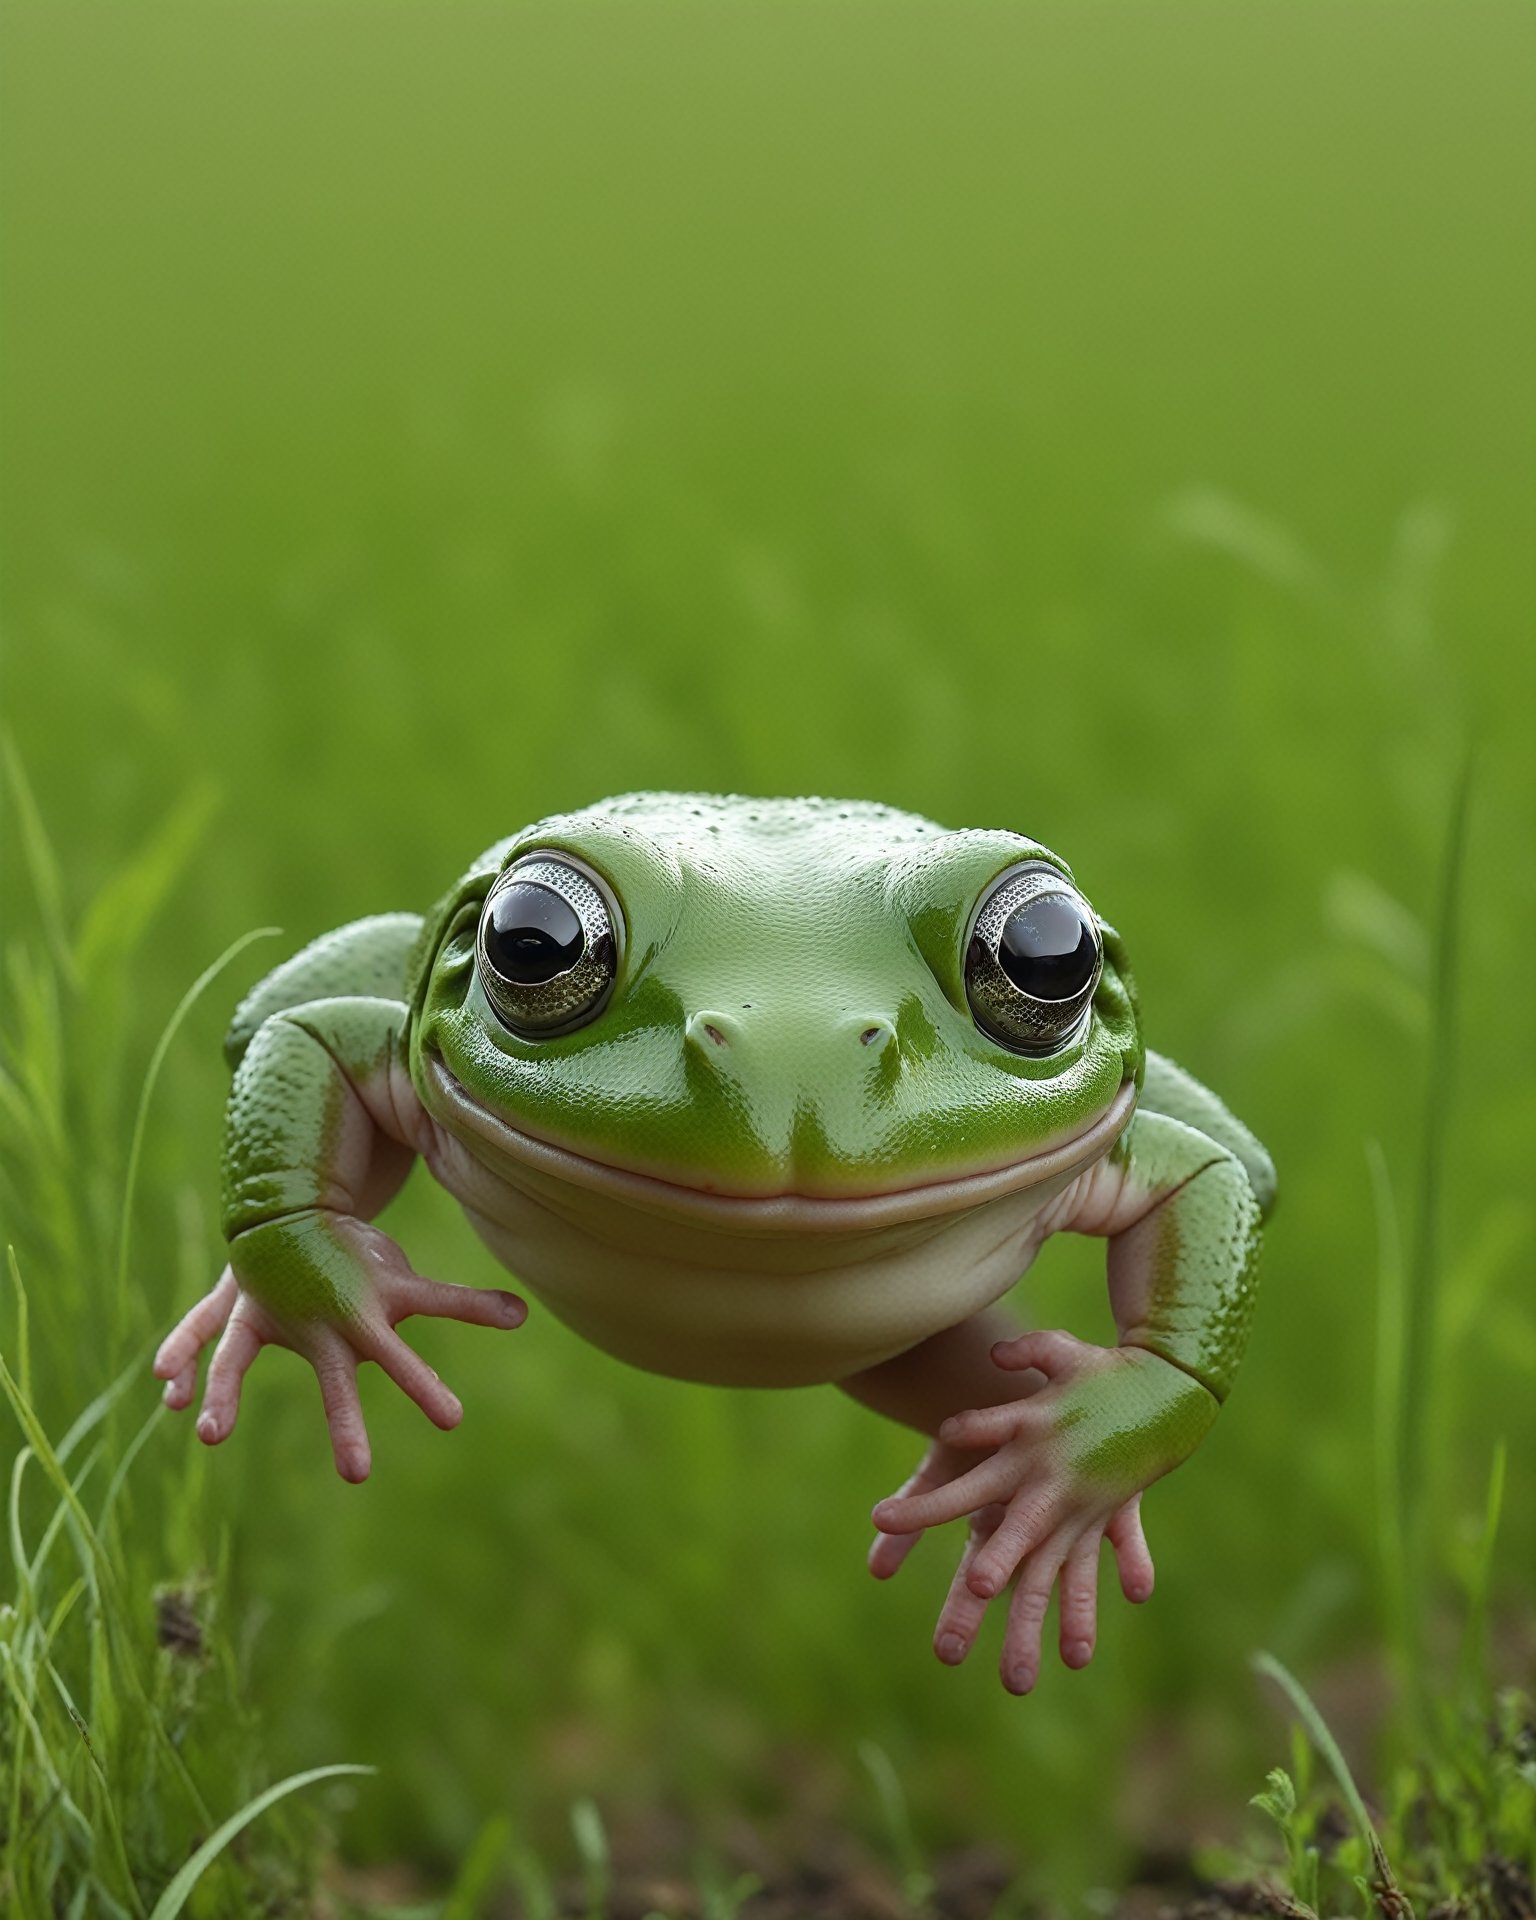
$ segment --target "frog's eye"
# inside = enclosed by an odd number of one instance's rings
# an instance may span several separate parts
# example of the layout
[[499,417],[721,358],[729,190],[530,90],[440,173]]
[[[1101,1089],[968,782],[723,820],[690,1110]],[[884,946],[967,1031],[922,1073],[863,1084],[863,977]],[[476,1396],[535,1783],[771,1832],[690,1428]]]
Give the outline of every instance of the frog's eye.
[[494,1011],[509,1029],[525,1038],[544,1038],[573,1029],[594,1018],[606,1002],[616,977],[621,920],[595,879],[568,860],[537,853],[517,863],[497,881],[487,899],[478,927],[476,954],[481,983]]
[[965,957],[965,989],[979,1027],[1012,1051],[1035,1055],[1054,1053],[1075,1037],[1085,1020],[1102,968],[1102,941],[1096,916],[1082,895],[1056,868],[1035,862],[1004,873],[983,896],[974,919]]

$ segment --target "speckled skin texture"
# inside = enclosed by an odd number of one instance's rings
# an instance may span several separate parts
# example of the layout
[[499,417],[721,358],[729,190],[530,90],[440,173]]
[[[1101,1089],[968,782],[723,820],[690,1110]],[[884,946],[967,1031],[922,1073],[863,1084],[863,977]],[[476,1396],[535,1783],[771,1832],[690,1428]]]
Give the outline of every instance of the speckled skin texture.
[[[519,1278],[589,1338],[643,1367],[726,1383],[836,1381],[861,1400],[942,1438],[915,1482],[877,1510],[876,1572],[895,1570],[891,1539],[1004,1499],[1003,1520],[966,1575],[982,1603],[1012,1573],[1021,1596],[1061,1576],[1065,1624],[1070,1557],[1105,1535],[1119,1554],[1127,1591],[1151,1571],[1135,1512],[1138,1492],[1197,1445],[1230,1387],[1246,1341],[1273,1172],[1261,1146],[1206,1088],[1145,1047],[1121,939],[1100,920],[1103,967],[1087,1021],[1051,1054],[1013,1052],[980,1028],[967,999],[964,954],[980,904],[1002,874],[1033,860],[1071,877],[1060,857],[1013,832],[962,831],[866,803],[637,794],[539,822],[488,850],[425,918],[384,914],[319,940],[255,988],[234,1020],[224,1208],[232,1270],[161,1351],[172,1405],[192,1398],[197,1348],[225,1325],[253,1324],[229,1388],[210,1376],[203,1437],[221,1439],[233,1423],[239,1373],[263,1340],[371,1358],[405,1381],[415,1357],[382,1326],[414,1310],[511,1325],[449,1288],[430,1306],[394,1244],[366,1226],[420,1155]],[[496,876],[534,850],[576,864],[613,904],[617,966],[610,997],[587,1023],[550,1039],[514,1034],[486,999],[475,933]],[[1055,1230],[1103,1234],[1120,1346],[1104,1351],[1060,1334],[1014,1337],[993,1306]],[[967,1645],[975,1625],[952,1598],[939,1646]],[[1027,1684],[1027,1618],[1011,1678]],[[968,1473],[955,1448],[990,1450]]]

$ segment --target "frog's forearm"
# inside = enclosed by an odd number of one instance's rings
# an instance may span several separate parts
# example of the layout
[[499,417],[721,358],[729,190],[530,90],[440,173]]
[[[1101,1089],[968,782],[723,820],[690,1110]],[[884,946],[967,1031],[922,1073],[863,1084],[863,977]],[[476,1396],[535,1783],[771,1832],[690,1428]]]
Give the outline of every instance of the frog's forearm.
[[1246,1345],[1258,1283],[1260,1206],[1239,1160],[1193,1128],[1161,1114],[1140,1114],[1106,1169],[1107,1185],[1119,1174],[1120,1190],[1103,1227],[1085,1229],[1110,1233],[1108,1272],[1111,1304],[1123,1345],[1137,1345],[1164,1357],[1196,1380],[1219,1402],[1226,1398]]
[[353,1308],[368,1282],[354,1252],[332,1230],[337,1217],[369,1220],[404,1181],[415,1153],[422,1116],[403,1064],[401,1042],[407,1011],[403,1003],[362,997],[316,1003],[272,1016],[261,1024],[243,1057],[231,1093],[226,1141],[223,1223],[237,1277],[273,1309],[289,1317],[335,1316]]
[[387,1202],[406,1175],[415,1150],[415,1103],[399,1055],[406,1010],[402,1002],[352,998],[319,1002],[271,1017],[257,1030],[236,1074],[230,1097],[224,1168],[224,1228],[229,1237],[303,1208],[322,1208],[367,1219]]
[[1133,1227],[1116,1236],[1108,1253],[1111,1300],[1123,1345],[1137,1345],[1163,1356],[1202,1384],[1219,1403],[1227,1397],[1246,1346],[1256,1293],[1259,1244],[1257,1203],[1241,1169],[1227,1160],[1204,1167]]
[[1148,1481],[1188,1456],[1207,1432],[1227,1394],[1244,1350],[1256,1292],[1260,1209],[1247,1175],[1236,1157],[1200,1131],[1164,1114],[1140,1112],[1110,1155],[1061,1197],[1049,1225],[1109,1237],[1109,1290],[1121,1349],[1156,1355],[1177,1373],[1143,1364],[1115,1376],[1086,1379],[1069,1390],[1068,1419],[1073,1454],[1083,1469],[1108,1476]]
[[1246,1173],[1234,1155],[1195,1128],[1161,1113],[1139,1112],[1111,1153],[1054,1202],[1045,1219],[1048,1227],[1109,1238],[1108,1273],[1111,1303],[1122,1346],[1137,1346],[1161,1355],[1194,1379],[1218,1401],[1225,1399],[1245,1347],[1257,1289],[1261,1211]]
[[840,1388],[862,1404],[932,1437],[947,1418],[964,1409],[989,1406],[1019,1399],[1042,1385],[1045,1377],[1036,1371],[1007,1373],[993,1362],[992,1349],[997,1342],[1016,1338],[1021,1328],[1005,1308],[993,1306],[878,1365],[839,1381]]

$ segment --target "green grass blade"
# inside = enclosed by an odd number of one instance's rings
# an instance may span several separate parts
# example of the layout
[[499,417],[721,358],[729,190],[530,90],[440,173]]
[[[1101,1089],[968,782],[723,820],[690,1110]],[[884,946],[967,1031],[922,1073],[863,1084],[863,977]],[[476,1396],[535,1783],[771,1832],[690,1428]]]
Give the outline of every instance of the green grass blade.
[[[39,1581],[54,1543],[67,1521],[69,1510],[67,1504],[60,1501],[44,1530],[30,1564],[30,1577],[34,1584]],[[77,1496],[104,1452],[104,1443],[99,1442],[88,1455],[78,1474],[71,1483]]]
[[59,1632],[81,1596],[87,1589],[87,1583],[83,1575],[77,1577],[56,1604],[50,1617],[41,1649],[45,1657],[49,1654]]
[[173,809],[144,846],[101,888],[85,914],[74,946],[81,980],[88,983],[106,966],[119,973],[136,949],[203,836],[219,800],[212,787],[198,787]]
[[1420,1664],[1415,1659],[1410,1623],[1410,1578],[1403,1527],[1405,1505],[1400,1444],[1404,1382],[1404,1285],[1399,1217],[1385,1155],[1378,1140],[1365,1141],[1377,1237],[1377,1340],[1374,1396],[1378,1547],[1383,1589],[1386,1632],[1406,1699],[1417,1702]]
[[1303,604],[1322,611],[1337,610],[1337,592],[1327,573],[1289,528],[1214,487],[1197,485],[1176,493],[1165,503],[1161,517],[1164,530],[1176,537],[1221,553]]
[[[1438,900],[1431,971],[1428,1076],[1419,1182],[1419,1209],[1406,1267],[1403,1295],[1402,1374],[1397,1426],[1397,1453],[1400,1464],[1400,1518],[1407,1595],[1424,1594],[1426,1541],[1428,1532],[1426,1470],[1432,1371],[1437,1349],[1437,1275],[1445,1153],[1455,1069],[1455,1007],[1458,964],[1458,927],[1472,770],[1470,751],[1463,759],[1453,795]],[[1408,1622],[1410,1667],[1422,1667],[1423,1620],[1421,1607],[1412,1609]]]
[[885,1750],[873,1741],[866,1740],[859,1745],[859,1756],[875,1787],[888,1837],[901,1871],[904,1895],[909,1905],[919,1911],[924,1910],[934,1890],[934,1880],[928,1869],[915,1835],[905,1792],[895,1767]]
[[520,1846],[514,1851],[510,1865],[525,1920],[557,1920],[558,1900],[549,1873],[531,1848]]
[[[113,1609],[107,1605],[113,1590],[113,1568],[78,1494],[70,1482],[32,1406],[21,1398],[15,1378],[0,1354],[0,1385],[41,1465],[63,1499],[82,1540],[83,1569],[90,1580],[93,1598],[101,1609],[101,1619],[110,1626],[114,1623]],[[151,1735],[165,1757],[199,1818],[206,1822],[210,1817],[202,1796],[182,1756],[167,1732],[161,1713],[147,1690],[131,1646],[126,1646],[120,1668],[145,1717]]]
[[44,1731],[34,1711],[29,1688],[18,1674],[9,1649],[0,1644],[0,1673],[11,1696],[20,1726],[29,1734],[43,1775],[49,1784],[57,1804],[76,1826],[88,1846],[93,1843],[93,1830],[89,1820],[66,1790],[61,1773],[50,1750]]
[[90,1736],[88,1724],[79,1711],[62,1676],[50,1660],[47,1670],[78,1736],[99,1790],[99,1806],[106,1823],[123,1882],[135,1914],[143,1916],[144,1908],[134,1878],[120,1816],[111,1784]]
[[144,1378],[145,1356],[141,1354],[128,1364],[108,1386],[92,1399],[67,1429],[56,1450],[57,1458],[61,1464],[67,1461],[80,1441],[102,1422],[116,1402],[129,1387]]
[[1467,1612],[1461,1656],[1463,1675],[1467,1686],[1480,1686],[1486,1692],[1488,1685],[1488,1665],[1485,1657],[1487,1616],[1495,1545],[1502,1515],[1507,1463],[1507,1444],[1501,1439],[1494,1451],[1485,1506],[1484,1520],[1468,1581]]
[[228,946],[197,978],[181,997],[162,1031],[151,1056],[142,1087],[131,1138],[119,1226],[116,1301],[119,1330],[127,1323],[127,1288],[131,1220],[149,1108],[164,1059],[186,1015],[204,991],[232,961],[257,940],[275,936],[281,929],[266,927],[248,931]]
[[14,1576],[17,1584],[17,1609],[25,1615],[32,1612],[33,1589],[31,1565],[22,1533],[21,1512],[21,1487],[27,1463],[34,1457],[31,1448],[23,1446],[14,1460],[10,1480],[7,1517]]
[[1376,1830],[1347,1763],[1323,1717],[1303,1687],[1280,1661],[1265,1651],[1253,1656],[1251,1664],[1256,1672],[1276,1683],[1286,1695],[1317,1751],[1328,1765],[1362,1836],[1369,1843],[1377,1841]]
[[342,1763],[321,1767],[290,1776],[262,1792],[222,1824],[181,1867],[161,1894],[150,1914],[149,1920],[176,1920],[200,1876],[233,1838],[276,1801],[319,1780],[344,1775],[371,1775],[377,1770],[371,1766]]
[[438,1920],[475,1920],[508,1851],[512,1838],[512,1824],[505,1815],[496,1814],[486,1821],[473,1842],[456,1877]]
[[20,757],[8,734],[0,734],[0,757],[15,816],[23,859],[36,897],[44,932],[60,972],[72,987],[78,984],[78,971],[67,933],[61,873]]
[[580,1858],[586,1908],[586,1920],[604,1920],[611,1886],[610,1853],[606,1831],[596,1804],[590,1798],[582,1797],[570,1807],[570,1822]]
[[7,1259],[16,1299],[18,1380],[24,1397],[32,1399],[30,1320],[28,1296],[22,1280],[14,1248],[7,1244]]
[[123,1451],[114,1470],[97,1517],[96,1527],[99,1535],[104,1534],[120,1491],[133,1464],[151,1434],[168,1414],[163,1403],[157,1403]]

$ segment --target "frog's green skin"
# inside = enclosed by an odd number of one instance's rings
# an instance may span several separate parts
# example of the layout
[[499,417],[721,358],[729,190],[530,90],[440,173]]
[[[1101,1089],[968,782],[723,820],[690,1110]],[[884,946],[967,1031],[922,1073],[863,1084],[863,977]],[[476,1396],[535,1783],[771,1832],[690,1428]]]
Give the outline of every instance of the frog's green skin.
[[[1137,1489],[1192,1450],[1232,1384],[1253,1307],[1260,1218],[1274,1190],[1264,1149],[1212,1094],[1145,1047],[1121,939],[1104,927],[1104,966],[1087,1025],[1064,1050],[1041,1059],[1008,1051],[977,1026],[966,997],[963,951],[976,903],[998,876],[1021,861],[1065,862],[1011,831],[947,831],[918,817],[867,804],[639,793],[538,822],[487,850],[426,917],[391,914],[328,934],[262,982],[239,1009],[226,1046],[236,1070],[229,1115],[224,1220],[238,1283],[287,1327],[365,1318],[371,1281],[352,1229],[384,1205],[418,1154],[500,1259],[556,1314],[594,1343],[644,1368],[698,1380],[763,1386],[837,1382],[933,1431],[922,1397],[875,1390],[936,1335],[970,1321],[1006,1293],[1057,1229],[1106,1235],[1112,1302],[1129,1366],[1076,1381],[1055,1415],[1062,1454],[1081,1475]],[[613,995],[595,1020],[561,1037],[531,1041],[513,1035],[488,1004],[475,963],[475,929],[493,880],[531,849],[551,850],[594,874],[621,911],[622,947]]]

